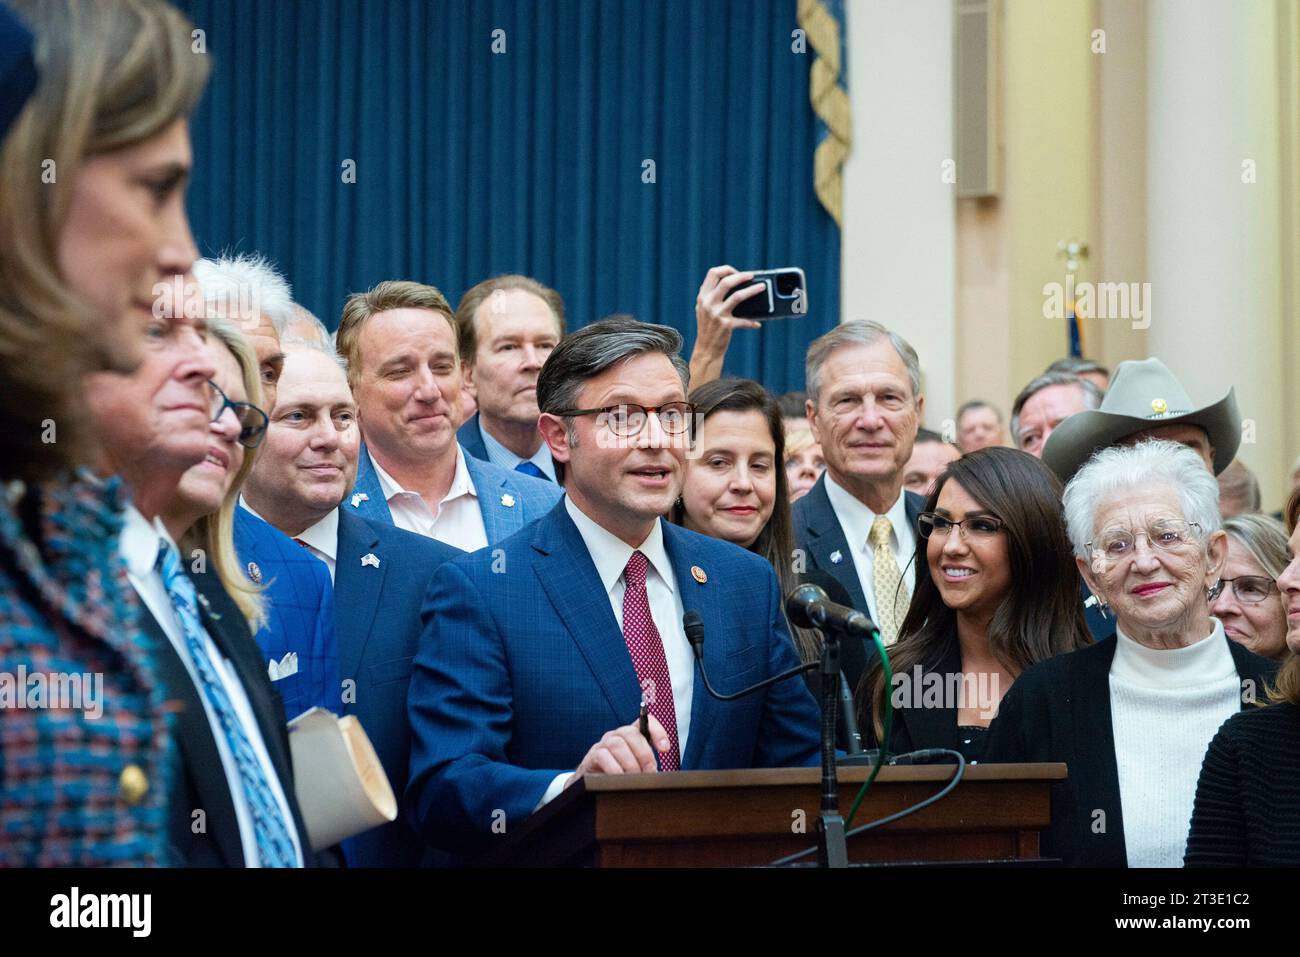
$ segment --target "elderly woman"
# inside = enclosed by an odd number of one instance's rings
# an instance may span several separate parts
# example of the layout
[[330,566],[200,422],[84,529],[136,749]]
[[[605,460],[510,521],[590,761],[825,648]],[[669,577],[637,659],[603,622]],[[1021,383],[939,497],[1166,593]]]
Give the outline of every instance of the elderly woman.
[[[207,81],[208,59],[191,50],[190,23],[159,0],[7,0],[24,26],[18,28],[0,10],[0,54],[29,56],[40,79],[25,107],[3,90],[0,119],[13,121],[0,145],[0,393],[5,399],[0,425],[0,480],[11,483],[0,500],[0,673],[62,673],[87,682],[86,693],[57,707],[0,709],[1,866],[84,866],[164,863],[168,860],[167,805],[173,745],[157,662],[138,625],[138,606],[117,554],[124,501],[119,484],[77,480],[71,470],[92,461],[80,386],[86,373],[101,370],[129,372],[141,362],[157,282],[187,273],[196,255],[184,208],[184,187],[190,156],[186,120]],[[1,64],[6,80],[33,71]]]
[[1087,648],[1040,663],[1024,672],[1007,694],[990,734],[986,762],[1066,762],[1069,780],[1054,788],[1051,823],[1043,838],[1043,852],[1070,865],[1119,866],[1178,866],[1182,861],[1199,767],[1208,743],[1223,721],[1261,694],[1275,667],[1226,637],[1222,623],[1210,615],[1210,603],[1218,589],[1227,554],[1226,534],[1220,528],[1217,482],[1194,451],[1168,441],[1145,441],[1135,446],[1107,448],[1096,454],[1070,481],[1063,496],[1066,524],[1078,566],[1093,592],[1115,620],[1115,635]]
[[1284,605],[1287,654],[1269,694],[1269,707],[1250,708],[1228,718],[1210,743],[1199,777],[1185,856],[1186,866],[1300,866],[1300,729],[1300,489],[1294,491],[1284,511],[1290,536],[1287,546],[1288,564],[1276,579]]
[[1257,514],[1244,514],[1224,520],[1223,529],[1228,537],[1228,553],[1221,580],[1221,589],[1211,605],[1212,614],[1222,622],[1227,636],[1259,655],[1280,662],[1288,658],[1286,613],[1277,580],[1288,563],[1287,534],[1282,524],[1273,518]]

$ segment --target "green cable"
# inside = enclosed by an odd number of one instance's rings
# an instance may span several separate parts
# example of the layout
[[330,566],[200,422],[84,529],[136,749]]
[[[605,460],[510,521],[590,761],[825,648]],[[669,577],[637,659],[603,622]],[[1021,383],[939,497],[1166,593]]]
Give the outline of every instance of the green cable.
[[881,662],[884,673],[883,697],[884,701],[883,737],[878,743],[878,755],[870,773],[858,792],[846,818],[844,826],[847,832],[862,802],[884,763],[887,746],[890,740],[892,725],[892,670],[886,650],[877,630],[873,630],[873,637]]

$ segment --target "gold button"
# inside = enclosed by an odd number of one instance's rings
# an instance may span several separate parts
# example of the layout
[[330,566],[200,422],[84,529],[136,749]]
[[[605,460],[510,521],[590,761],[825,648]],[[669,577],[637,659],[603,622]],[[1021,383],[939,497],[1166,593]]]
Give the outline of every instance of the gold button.
[[128,805],[136,805],[148,791],[149,783],[147,776],[141,768],[133,763],[125,767],[121,773],[119,780],[119,784],[123,799]]

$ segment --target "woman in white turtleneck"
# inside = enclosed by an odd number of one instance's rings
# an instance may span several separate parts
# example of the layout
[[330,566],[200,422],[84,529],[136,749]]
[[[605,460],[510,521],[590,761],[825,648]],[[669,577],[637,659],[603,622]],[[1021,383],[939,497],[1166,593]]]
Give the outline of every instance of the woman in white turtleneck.
[[991,734],[986,761],[1066,761],[1070,778],[1054,793],[1052,826],[1044,836],[1044,853],[1072,864],[1122,866],[1181,866],[1199,771],[1210,739],[1227,718],[1264,693],[1263,679],[1271,675],[1271,664],[1227,639],[1222,624],[1209,613],[1227,554],[1226,536],[1220,529],[1217,482],[1196,454],[1180,445],[1159,440],[1099,451],[1069,482],[1064,499],[1067,527],[1081,573],[1116,625],[1116,635],[1091,647],[1052,659],[1026,671],[1007,695]]

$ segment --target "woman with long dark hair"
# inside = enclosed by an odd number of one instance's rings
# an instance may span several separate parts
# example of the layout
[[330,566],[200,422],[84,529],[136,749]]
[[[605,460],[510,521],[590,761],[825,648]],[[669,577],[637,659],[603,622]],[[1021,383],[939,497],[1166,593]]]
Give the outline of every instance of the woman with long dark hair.
[[865,676],[861,698],[862,725],[873,730],[877,742],[883,734],[884,695],[890,693],[895,712],[888,749],[896,754],[929,747],[958,750],[973,762],[980,759],[986,731],[1005,692],[1024,669],[1037,662],[1090,644],[1079,599],[1078,577],[1064,525],[1059,480],[1036,458],[1017,450],[991,446],[953,461],[937,480],[918,519],[925,551],[918,550],[915,589],[896,644],[889,650],[894,686],[886,690],[879,665]]
[[[682,494],[669,516],[673,522],[710,537],[725,539],[767,559],[774,569],[784,595],[799,584],[794,564],[794,537],[784,456],[784,431],[781,411],[776,399],[759,384],[750,380],[728,378],[715,380],[693,390],[689,397],[698,415],[692,453],[688,460]],[[791,635],[803,661],[815,660],[821,652],[817,632],[791,626]]]

